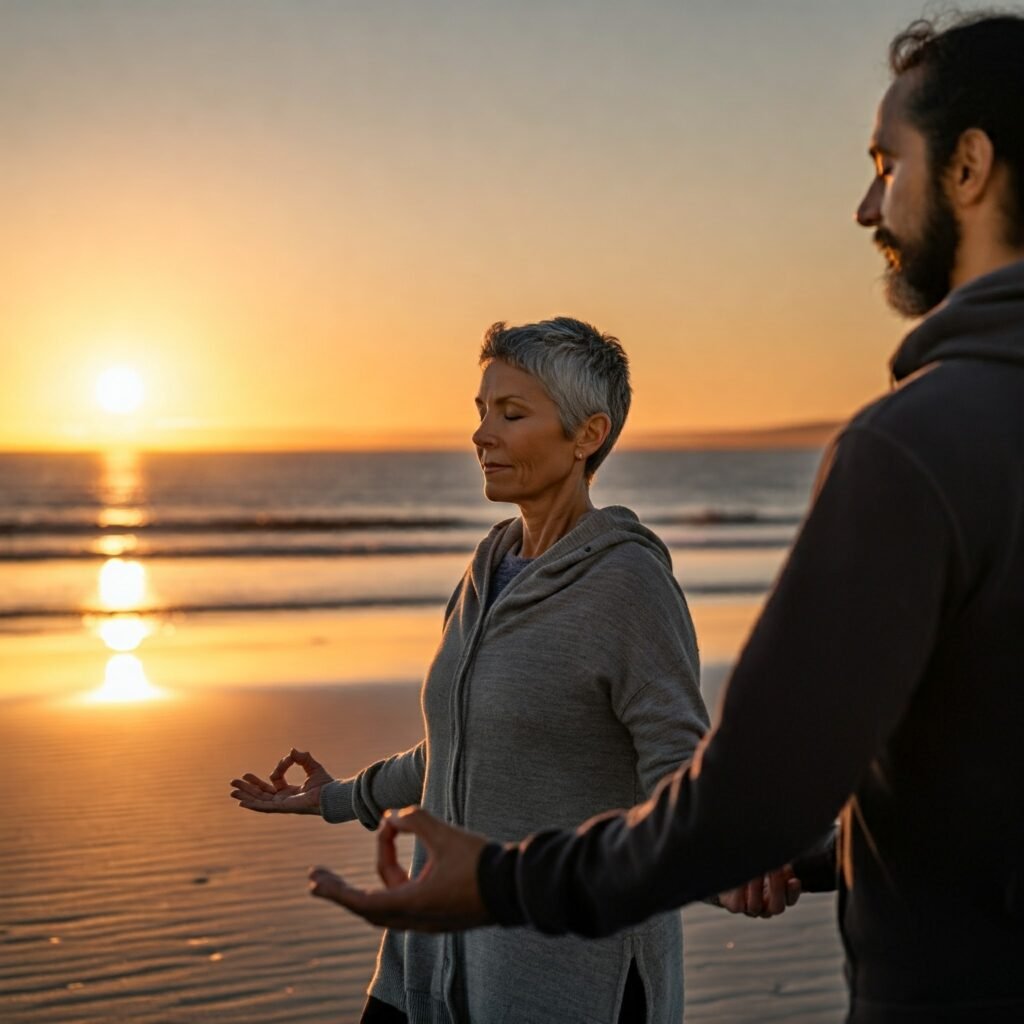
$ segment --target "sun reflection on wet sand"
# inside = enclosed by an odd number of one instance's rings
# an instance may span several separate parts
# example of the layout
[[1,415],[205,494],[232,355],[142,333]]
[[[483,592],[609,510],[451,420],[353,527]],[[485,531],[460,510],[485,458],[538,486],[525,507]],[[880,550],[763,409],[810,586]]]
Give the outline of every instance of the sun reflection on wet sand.
[[154,632],[154,623],[138,614],[119,614],[102,619],[95,628],[96,633],[108,649],[115,652],[106,662],[103,684],[83,696],[84,702],[92,704],[139,703],[169,696],[165,691],[153,685],[148,678],[142,661],[138,655],[129,652],[137,650],[144,640]]
[[87,695],[86,700],[90,703],[135,703],[164,697],[165,693],[150,682],[147,677],[141,660],[133,654],[120,653],[112,656],[107,662],[104,681],[101,686]]

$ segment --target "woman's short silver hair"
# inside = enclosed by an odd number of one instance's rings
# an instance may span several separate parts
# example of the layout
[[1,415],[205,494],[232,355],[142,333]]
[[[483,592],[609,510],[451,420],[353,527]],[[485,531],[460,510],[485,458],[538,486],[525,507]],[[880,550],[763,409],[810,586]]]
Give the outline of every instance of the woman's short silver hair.
[[565,435],[570,438],[584,421],[594,414],[602,413],[610,417],[611,429],[603,444],[585,462],[585,477],[590,480],[613,447],[623,428],[631,401],[631,389],[628,360],[618,339],[600,332],[590,324],[568,317],[557,317],[550,320],[510,328],[503,322],[494,323],[485,334],[480,356],[480,365],[499,359],[536,377],[557,406]]

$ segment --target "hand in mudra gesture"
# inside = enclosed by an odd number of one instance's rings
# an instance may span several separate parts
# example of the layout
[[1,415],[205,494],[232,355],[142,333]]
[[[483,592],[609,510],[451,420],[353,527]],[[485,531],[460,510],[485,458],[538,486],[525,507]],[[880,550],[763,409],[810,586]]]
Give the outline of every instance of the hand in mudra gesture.
[[[324,767],[308,752],[301,752],[294,748],[279,761],[267,781],[251,773],[247,773],[240,778],[231,780],[232,791],[230,796],[238,801],[240,806],[250,810],[267,813],[320,814],[320,790],[323,785],[334,780]],[[292,765],[299,765],[307,775],[302,785],[289,785],[285,779],[285,774]]]

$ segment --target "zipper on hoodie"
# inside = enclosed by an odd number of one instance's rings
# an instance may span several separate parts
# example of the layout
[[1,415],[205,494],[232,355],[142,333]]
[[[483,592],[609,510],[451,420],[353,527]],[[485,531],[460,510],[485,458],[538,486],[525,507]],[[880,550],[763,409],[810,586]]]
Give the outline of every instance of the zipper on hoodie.
[[[479,615],[466,643],[455,673],[453,683],[449,697],[450,747],[448,774],[446,781],[448,820],[460,827],[463,823],[462,807],[458,806],[456,781],[462,758],[463,715],[462,698],[467,677],[486,623],[489,619],[491,607],[484,614]],[[485,606],[489,592],[492,574],[493,546],[484,567],[480,597],[480,608]]]
[[[449,699],[450,739],[451,750],[447,781],[448,820],[459,826],[464,826],[464,815],[458,792],[459,772],[463,758],[462,741],[464,729],[466,685],[480,641],[501,598],[523,577],[521,573],[511,581],[506,588],[478,619],[467,641],[456,670]],[[491,547],[483,573],[481,590],[482,594],[481,607],[485,606],[489,596],[493,571],[493,558],[494,546]],[[530,566],[523,573],[530,572]]]

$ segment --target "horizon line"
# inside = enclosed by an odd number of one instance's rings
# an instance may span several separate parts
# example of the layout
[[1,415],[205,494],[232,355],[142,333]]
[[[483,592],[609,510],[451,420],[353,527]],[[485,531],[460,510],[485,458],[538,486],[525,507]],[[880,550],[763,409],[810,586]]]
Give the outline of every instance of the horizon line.
[[[18,443],[0,446],[0,454],[47,454],[100,453],[115,450],[161,453],[201,453],[354,452],[424,452],[469,450],[471,446],[461,434],[442,432],[427,437],[404,434],[371,434],[341,433],[318,437],[315,433],[303,432],[303,437],[288,438],[299,431],[281,431],[270,434],[254,431],[247,441],[238,436],[247,432],[232,431],[226,437],[206,443],[158,440],[131,442],[128,438],[62,443]],[[753,448],[817,448],[826,446],[846,421],[826,420],[744,428],[651,431],[623,436],[618,445],[620,450],[646,451],[659,450],[703,450]]]

